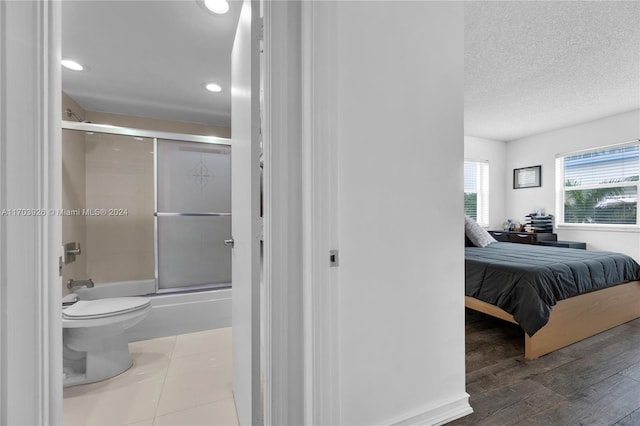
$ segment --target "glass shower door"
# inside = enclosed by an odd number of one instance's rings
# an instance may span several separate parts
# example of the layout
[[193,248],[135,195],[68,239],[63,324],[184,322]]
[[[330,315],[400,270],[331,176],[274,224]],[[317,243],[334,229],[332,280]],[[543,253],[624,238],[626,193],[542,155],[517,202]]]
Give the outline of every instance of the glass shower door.
[[157,228],[156,245],[157,258],[156,267],[158,292],[191,290],[204,287],[227,286],[231,284],[231,249],[224,244],[224,239],[231,239],[231,146],[223,145],[158,139],[156,149],[156,224]]

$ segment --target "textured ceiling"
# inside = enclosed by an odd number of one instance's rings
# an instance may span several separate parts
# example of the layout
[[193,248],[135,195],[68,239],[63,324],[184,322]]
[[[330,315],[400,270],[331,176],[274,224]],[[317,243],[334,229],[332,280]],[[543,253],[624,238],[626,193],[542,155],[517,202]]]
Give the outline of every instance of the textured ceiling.
[[[69,1],[62,1],[62,56],[72,58],[89,67],[89,72],[75,72],[62,68],[62,89],[85,109],[91,110],[203,123],[230,127],[230,55],[240,10],[240,3],[230,2],[230,12],[224,15],[216,15],[204,10],[196,0],[168,1]],[[211,80],[224,87],[221,93],[206,92],[200,85]]]
[[507,141],[631,110],[640,108],[640,2],[543,1],[517,2],[465,2],[465,135]]
[[[465,135],[506,141],[622,112],[640,108],[640,2],[542,1],[465,2]],[[239,14],[239,2],[231,2],[231,11],[222,17],[205,12],[196,0],[168,1],[62,1],[62,52],[64,57],[73,57],[90,67],[90,72],[79,73],[63,69],[63,89],[86,109],[135,115],[230,126],[230,53]],[[200,84],[212,80],[223,86],[223,92],[216,94],[205,92]]]

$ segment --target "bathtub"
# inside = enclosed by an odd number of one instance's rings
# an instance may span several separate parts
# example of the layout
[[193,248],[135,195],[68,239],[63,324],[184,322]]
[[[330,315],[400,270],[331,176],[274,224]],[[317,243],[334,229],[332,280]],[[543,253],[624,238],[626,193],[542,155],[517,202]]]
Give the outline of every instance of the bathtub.
[[126,336],[130,342],[231,326],[231,288],[167,294],[155,294],[155,280],[140,280],[95,284],[94,288],[79,288],[74,290],[81,300],[92,300],[111,297],[145,295],[151,299],[151,311],[142,321],[127,331]]

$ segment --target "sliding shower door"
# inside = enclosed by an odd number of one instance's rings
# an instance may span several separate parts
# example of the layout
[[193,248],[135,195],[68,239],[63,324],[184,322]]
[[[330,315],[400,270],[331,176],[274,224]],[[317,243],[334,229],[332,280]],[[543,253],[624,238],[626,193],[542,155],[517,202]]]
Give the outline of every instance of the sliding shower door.
[[231,249],[224,244],[224,240],[231,238],[231,146],[158,139],[156,143],[156,228],[156,277],[159,292],[188,290],[206,287],[226,286],[231,284]]

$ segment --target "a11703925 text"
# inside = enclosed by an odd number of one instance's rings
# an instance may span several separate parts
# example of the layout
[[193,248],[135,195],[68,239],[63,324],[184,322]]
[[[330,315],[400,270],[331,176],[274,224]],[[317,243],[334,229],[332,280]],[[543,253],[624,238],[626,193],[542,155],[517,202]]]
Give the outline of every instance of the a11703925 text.
[[95,208],[75,209],[51,208],[47,209],[43,208],[4,208],[0,210],[0,216],[9,217],[27,217],[50,216],[128,216],[128,209],[124,208]]

